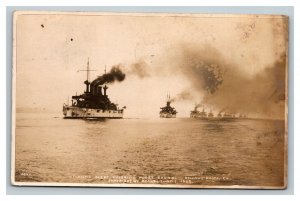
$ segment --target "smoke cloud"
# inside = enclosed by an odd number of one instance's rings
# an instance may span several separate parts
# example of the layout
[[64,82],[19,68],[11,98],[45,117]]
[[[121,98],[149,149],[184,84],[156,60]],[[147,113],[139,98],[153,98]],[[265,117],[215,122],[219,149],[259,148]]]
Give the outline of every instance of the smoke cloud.
[[142,79],[146,77],[149,77],[150,76],[149,67],[147,63],[141,59],[139,61],[132,64],[129,68],[129,69],[128,73],[131,74],[137,75],[138,77]]
[[95,87],[99,86],[97,85],[102,85],[106,83],[108,83],[106,84],[112,83],[116,81],[120,82],[124,80],[126,76],[125,73],[122,72],[121,67],[122,67],[120,64],[118,65],[113,66],[109,72],[104,74],[101,76],[99,76],[91,82],[90,87],[92,92],[94,91]]
[[[174,96],[170,102],[188,100],[197,102],[213,108],[221,112],[239,113],[263,117],[279,118],[283,119],[285,115],[286,83],[286,54],[284,53],[271,65],[264,68],[265,69],[252,76],[247,69],[246,71],[247,66],[240,67],[233,61],[225,57],[215,48],[209,45],[180,44],[174,51],[166,51],[157,63],[149,65],[142,59],[128,66],[126,73],[130,75],[135,75],[141,79],[153,76],[159,76],[163,79],[166,74],[171,75],[182,75],[190,82],[191,88],[183,91]],[[97,83],[101,83],[105,80],[110,83],[116,79],[121,82],[126,76],[117,68],[113,68],[112,73],[98,79]],[[200,100],[196,98],[202,97]]]
[[123,73],[120,67],[122,66],[120,65],[116,65],[111,68],[110,72],[106,73],[101,76],[99,76],[94,80],[91,83],[91,85],[101,85],[105,83],[112,83],[116,81],[118,81],[120,82],[124,80],[126,76],[125,73]]
[[180,101],[193,100],[195,98],[191,92],[187,91],[182,91],[182,92],[178,94],[174,97],[170,99],[170,102]]
[[[243,67],[239,66],[232,61],[225,57],[216,49],[209,45],[205,45],[200,47],[190,44],[185,44],[180,46],[175,52],[167,55],[161,55],[164,65],[159,63],[157,64],[155,73],[145,62],[141,60],[129,67],[129,73],[136,75],[142,79],[154,75],[163,77],[166,71],[169,74],[180,74],[187,78],[191,84],[192,88],[181,92],[171,99],[171,101],[182,101],[189,100],[198,102],[201,106],[203,104],[216,109],[220,112],[241,113],[251,115],[253,114],[261,117],[284,118],[285,112],[286,82],[286,53],[282,54],[272,65],[268,66],[263,70],[254,75],[250,75],[247,71],[243,70],[247,66]],[[202,97],[202,100],[195,100],[196,97]]]
[[286,86],[286,55],[284,54],[272,65],[267,67],[262,71],[253,76],[243,72],[241,68],[232,62],[225,59],[219,52],[219,51],[209,46],[202,48],[188,46],[183,46],[180,53],[180,56],[177,55],[176,65],[177,71],[181,72],[183,75],[187,76],[195,90],[195,93],[200,93],[203,97],[201,103],[212,106],[222,111],[237,113],[256,114],[266,117],[280,118],[284,118]]

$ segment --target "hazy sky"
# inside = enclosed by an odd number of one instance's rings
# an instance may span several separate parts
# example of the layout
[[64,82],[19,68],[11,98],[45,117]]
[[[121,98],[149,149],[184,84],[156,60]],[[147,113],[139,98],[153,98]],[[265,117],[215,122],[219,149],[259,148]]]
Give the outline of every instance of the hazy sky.
[[[127,71],[133,63],[143,61],[153,74],[142,79],[133,74],[127,74],[125,81],[109,85],[108,94],[112,102],[117,102],[120,106],[127,105],[126,116],[131,117],[137,116],[150,117],[158,116],[159,108],[165,105],[166,96],[167,92],[174,96],[183,90],[192,88],[190,80],[182,73],[172,73],[164,72],[164,69],[172,69],[172,56],[176,55],[182,45],[188,46],[192,45],[203,49],[207,45],[218,50],[219,54],[228,61],[234,62],[236,69],[249,77],[257,75],[267,67],[273,65],[285,51],[286,47],[285,41],[287,36],[282,34],[286,28],[281,17],[259,16],[252,15],[244,16],[205,15],[175,16],[170,15],[166,16],[159,15],[145,16],[141,15],[133,16],[122,14],[117,15],[81,14],[36,14],[18,15],[16,22],[16,44],[17,52],[16,56],[17,68],[17,107],[39,107],[60,112],[65,101],[73,95],[82,93],[85,88],[83,82],[86,78],[86,73],[76,71],[86,68],[87,59],[90,59],[90,68],[96,70],[90,74],[92,79],[104,72],[105,65],[110,69],[112,65],[122,64]],[[201,102],[201,92],[195,92],[196,100],[172,102],[178,112],[178,116],[188,116],[195,102]]]

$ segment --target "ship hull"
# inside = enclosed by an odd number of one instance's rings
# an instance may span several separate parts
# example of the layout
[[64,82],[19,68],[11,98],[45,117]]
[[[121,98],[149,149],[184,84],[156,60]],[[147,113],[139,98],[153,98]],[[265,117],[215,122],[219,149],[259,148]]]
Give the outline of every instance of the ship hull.
[[209,118],[206,116],[196,115],[192,115],[191,113],[190,118],[194,118],[206,120]]
[[176,118],[176,114],[164,113],[160,113],[160,118]]
[[223,117],[219,119],[221,120],[219,121],[234,121],[238,119],[239,118],[233,117]]
[[87,108],[83,108],[71,106],[64,106],[63,109],[64,118],[67,119],[93,119],[104,118],[119,119],[123,118],[123,110],[106,110]]
[[193,118],[203,120],[218,121],[233,121],[239,118],[235,117],[220,117],[208,116],[204,116],[192,114],[191,113],[190,118]]
[[190,116],[190,118],[200,119],[201,120],[216,121],[234,121],[238,119],[239,118],[231,117],[204,117],[194,116]]

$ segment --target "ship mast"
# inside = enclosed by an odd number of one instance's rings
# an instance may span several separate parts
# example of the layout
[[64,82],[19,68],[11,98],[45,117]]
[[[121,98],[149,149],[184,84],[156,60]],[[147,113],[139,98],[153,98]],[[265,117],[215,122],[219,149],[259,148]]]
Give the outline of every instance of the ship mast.
[[82,71],[86,71],[87,73],[87,80],[83,82],[85,83],[83,84],[86,84],[86,93],[89,93],[89,87],[90,83],[89,80],[90,75],[90,71],[97,71],[95,70],[90,70],[89,65],[89,59],[88,57],[87,65],[87,69],[85,70],[79,70],[76,72]]
[[89,91],[89,84],[90,86],[89,77],[89,71],[90,73],[89,64],[89,58],[88,56],[87,67],[87,71],[86,69],[87,73],[87,79],[84,83],[86,84],[86,93],[90,92]]
[[167,102],[170,101],[170,95],[171,94],[167,93]]
[[[105,84],[103,88],[104,90],[104,96],[106,96],[106,92],[108,88],[106,84]],[[106,74],[106,66],[105,64],[105,69],[104,74]]]
[[89,82],[89,70],[90,72],[89,67],[89,58],[88,56],[87,67],[87,71],[86,69],[87,73],[87,82]]

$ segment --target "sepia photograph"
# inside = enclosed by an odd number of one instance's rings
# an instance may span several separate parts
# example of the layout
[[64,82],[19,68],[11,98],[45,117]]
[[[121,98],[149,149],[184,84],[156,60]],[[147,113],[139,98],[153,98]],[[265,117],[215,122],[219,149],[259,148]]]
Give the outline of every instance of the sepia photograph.
[[264,189],[287,189],[288,89],[288,39],[289,19],[286,15],[222,14],[78,12],[30,11],[15,11],[13,18],[12,133],[12,158],[11,181],[14,186],[62,186],[117,187]]

